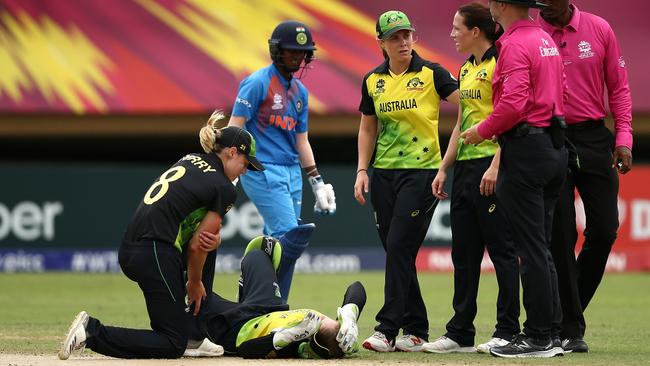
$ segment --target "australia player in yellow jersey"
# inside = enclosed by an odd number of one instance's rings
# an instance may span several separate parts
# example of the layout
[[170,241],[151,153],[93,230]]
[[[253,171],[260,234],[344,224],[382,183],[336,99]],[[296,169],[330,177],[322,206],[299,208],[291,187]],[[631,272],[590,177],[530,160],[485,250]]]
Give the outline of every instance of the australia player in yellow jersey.
[[[487,6],[477,3],[472,3],[460,7],[454,16],[451,35],[458,51],[471,54],[459,71],[460,104],[458,119],[440,168],[432,186],[433,194],[440,199],[446,199],[448,195],[444,188],[448,169],[454,165],[453,185],[451,195],[452,258],[454,265],[454,294],[453,301],[454,315],[446,325],[447,333],[435,341],[424,345],[423,349],[428,352],[442,353],[459,352],[489,352],[490,347],[506,345],[519,331],[519,293],[518,266],[514,246],[508,231],[505,215],[494,193],[499,164],[499,146],[494,142],[486,140],[476,145],[459,143],[460,133],[482,121],[492,112],[492,79],[497,59],[497,50],[493,43],[500,34]],[[497,306],[497,324],[491,340],[474,348],[475,328],[473,322],[477,312],[476,300],[483,255],[486,247],[495,268],[499,287]]]
[[[357,321],[366,301],[365,289],[360,282],[355,282],[348,287],[341,306],[337,310],[337,319],[332,319],[320,312],[312,309],[299,309],[291,310],[281,297],[277,276],[277,272],[280,265],[281,245],[275,238],[261,235],[250,242],[241,264],[238,302],[233,302],[213,293],[198,317],[192,319],[190,339],[202,340],[206,338],[224,348],[225,354],[247,358],[338,358],[356,352],[358,348],[357,338],[358,334]],[[200,357],[204,343],[197,350]],[[193,350],[187,350],[185,355],[192,354]]]
[[[437,201],[431,194],[430,187],[441,161],[438,137],[438,118],[441,99],[458,104],[457,80],[439,64],[422,59],[414,50],[414,28],[406,14],[393,10],[382,14],[376,22],[377,42],[386,60],[363,78],[360,107],[361,117],[358,140],[358,168],[354,191],[356,200],[363,205],[369,190],[379,236],[386,253],[384,304],[376,316],[378,324],[373,335],[364,341],[363,347],[379,352],[406,351],[418,351],[428,337],[428,320],[418,281],[415,262],[418,251],[426,235]],[[373,151],[375,155],[372,178],[367,175]],[[397,338],[401,328],[403,335]]]

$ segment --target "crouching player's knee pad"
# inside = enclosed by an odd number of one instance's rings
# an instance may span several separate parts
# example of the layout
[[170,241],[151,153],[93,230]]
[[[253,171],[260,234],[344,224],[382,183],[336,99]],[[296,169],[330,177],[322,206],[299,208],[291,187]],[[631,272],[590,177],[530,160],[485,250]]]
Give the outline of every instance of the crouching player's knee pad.
[[276,272],[278,272],[281,264],[283,253],[282,246],[278,240],[272,237],[268,236],[259,236],[252,239],[248,244],[244,252],[245,257],[250,251],[255,250],[260,250],[268,255]]

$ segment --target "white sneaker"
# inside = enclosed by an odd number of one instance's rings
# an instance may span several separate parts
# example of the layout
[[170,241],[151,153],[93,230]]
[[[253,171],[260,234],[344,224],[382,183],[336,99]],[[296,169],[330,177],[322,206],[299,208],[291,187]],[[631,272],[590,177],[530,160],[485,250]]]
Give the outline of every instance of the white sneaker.
[[395,341],[389,342],[386,336],[382,332],[376,331],[363,342],[363,347],[369,350],[377,352],[395,352]]
[[408,334],[404,334],[396,339],[395,344],[395,349],[399,351],[408,352],[417,352],[421,351],[423,345],[426,341],[419,337],[412,335]]
[[59,359],[63,360],[67,360],[74,351],[81,349],[82,352],[85,347],[87,335],[86,334],[86,327],[89,320],[89,315],[84,311],[80,311],[71,324],[65,339],[60,348],[58,355]]
[[442,336],[433,342],[424,343],[422,346],[422,350],[425,352],[434,353],[469,353],[476,352],[475,348],[471,346],[469,347],[461,346],[456,342],[446,336]]
[[321,319],[319,315],[313,311],[309,311],[305,316],[302,321],[291,325],[286,328],[280,328],[274,329],[273,344],[275,349],[279,350],[294,342],[309,338],[319,330],[321,323]]
[[185,357],[218,357],[223,355],[224,351],[223,347],[212,342],[206,338],[201,341],[188,340],[188,344],[186,349],[183,355]]
[[476,347],[479,354],[480,353],[484,353],[488,354],[490,353],[490,349],[494,347],[501,347],[506,345],[510,342],[509,341],[501,338],[496,337],[492,337],[488,342],[481,344],[480,344]]

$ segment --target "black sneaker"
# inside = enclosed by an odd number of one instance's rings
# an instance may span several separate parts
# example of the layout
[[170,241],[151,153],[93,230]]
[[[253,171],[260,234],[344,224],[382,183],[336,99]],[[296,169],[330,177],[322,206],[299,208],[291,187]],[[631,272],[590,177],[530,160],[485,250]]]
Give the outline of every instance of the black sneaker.
[[565,353],[573,353],[571,352],[580,353],[587,353],[589,348],[586,342],[581,338],[567,338],[562,341],[562,347]]
[[557,350],[553,345],[553,341],[537,341],[522,334],[515,336],[512,342],[511,342],[505,346],[490,348],[490,354],[496,357],[514,358],[527,357],[533,357],[548,358],[563,355],[562,351]]

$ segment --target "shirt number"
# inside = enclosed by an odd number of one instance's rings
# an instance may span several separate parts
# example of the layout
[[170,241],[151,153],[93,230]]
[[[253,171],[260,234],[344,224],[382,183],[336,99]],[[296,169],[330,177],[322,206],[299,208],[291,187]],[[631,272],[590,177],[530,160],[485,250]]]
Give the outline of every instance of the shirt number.
[[[150,205],[161,199],[167,192],[169,188],[170,183],[179,179],[185,174],[186,170],[183,166],[178,166],[168,170],[163,173],[160,177],[149,189],[146,193],[144,199],[144,204]],[[159,190],[154,194],[154,193],[159,186]]]

